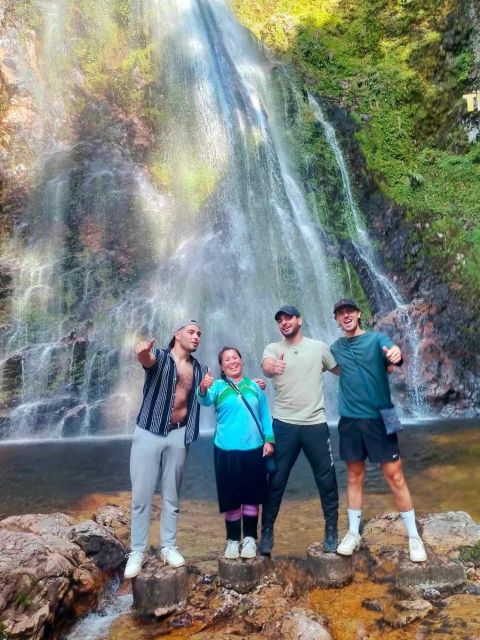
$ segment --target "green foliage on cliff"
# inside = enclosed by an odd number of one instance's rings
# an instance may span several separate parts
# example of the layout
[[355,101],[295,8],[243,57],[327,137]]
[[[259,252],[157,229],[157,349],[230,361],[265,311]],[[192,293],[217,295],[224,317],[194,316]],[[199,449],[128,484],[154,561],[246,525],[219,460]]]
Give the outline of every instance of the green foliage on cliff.
[[[367,163],[385,195],[404,207],[407,220],[415,231],[422,253],[436,265],[466,296],[478,288],[480,259],[480,144],[469,142],[463,125],[467,119],[463,94],[473,89],[468,79],[474,62],[470,38],[471,23],[466,3],[456,3],[451,0],[324,0],[233,0],[232,4],[239,17],[252,32],[300,72],[309,90],[347,108],[358,124],[357,139]],[[320,159],[324,153],[321,142],[316,143],[307,122],[304,136],[309,143],[306,149]],[[336,229],[341,236],[345,229]]]

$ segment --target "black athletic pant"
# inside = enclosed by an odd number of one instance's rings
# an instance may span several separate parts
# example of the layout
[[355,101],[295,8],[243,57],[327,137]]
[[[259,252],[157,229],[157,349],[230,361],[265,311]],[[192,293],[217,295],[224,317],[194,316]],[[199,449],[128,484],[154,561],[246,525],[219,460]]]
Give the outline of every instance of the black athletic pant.
[[276,519],[291,470],[301,450],[305,453],[313,472],[315,481],[319,492],[325,523],[329,525],[336,525],[338,518],[338,507],[339,503],[337,482],[331,449],[329,429],[326,423],[305,426],[290,424],[274,419],[272,424],[275,437],[275,458],[277,465],[277,470],[269,476],[267,501],[263,504],[262,517],[262,528],[273,528]]

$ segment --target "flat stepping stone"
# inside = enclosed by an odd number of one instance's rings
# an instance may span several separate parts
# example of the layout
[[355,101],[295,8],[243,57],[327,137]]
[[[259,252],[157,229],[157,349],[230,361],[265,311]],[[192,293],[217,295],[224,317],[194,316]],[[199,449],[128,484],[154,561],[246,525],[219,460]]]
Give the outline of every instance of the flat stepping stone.
[[187,593],[187,575],[185,566],[175,569],[168,565],[164,565],[161,559],[153,557],[147,560],[138,576],[132,580],[133,603],[138,613],[143,616],[153,616],[160,617],[177,610],[182,606],[186,599]]
[[395,586],[399,591],[408,596],[420,598],[424,597],[428,599],[434,598],[444,594],[448,594],[458,590],[466,585],[467,579],[465,567],[459,563],[453,562],[443,562],[437,557],[432,557],[424,563],[403,563],[400,567],[395,579]]
[[220,583],[227,588],[232,589],[240,593],[245,593],[256,587],[262,578],[267,572],[270,566],[271,560],[262,555],[258,555],[252,559],[240,559],[232,560],[224,558],[223,556],[218,558],[218,570]]
[[323,586],[339,587],[348,584],[353,578],[353,567],[352,556],[344,556],[334,553],[325,553],[322,548],[322,544],[313,544],[308,547],[307,552],[307,565],[317,584]]

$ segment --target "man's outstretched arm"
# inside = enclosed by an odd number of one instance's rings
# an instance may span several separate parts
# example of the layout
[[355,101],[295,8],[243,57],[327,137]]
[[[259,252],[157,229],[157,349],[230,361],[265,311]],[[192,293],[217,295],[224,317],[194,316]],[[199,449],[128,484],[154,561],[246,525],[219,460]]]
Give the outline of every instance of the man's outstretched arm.
[[135,348],[135,352],[138,360],[143,367],[147,369],[152,367],[155,363],[156,359],[155,355],[151,351],[156,339],[153,339],[149,341],[143,341],[137,344]]

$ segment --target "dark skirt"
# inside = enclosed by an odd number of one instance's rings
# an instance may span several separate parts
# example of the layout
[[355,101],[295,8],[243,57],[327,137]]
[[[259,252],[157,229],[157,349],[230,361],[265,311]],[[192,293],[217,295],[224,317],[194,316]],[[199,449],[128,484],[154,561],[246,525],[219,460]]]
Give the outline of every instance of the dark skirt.
[[264,502],[267,494],[267,477],[263,452],[263,446],[252,450],[224,450],[214,446],[214,462],[218,499],[220,512],[235,510],[243,504],[257,505]]

